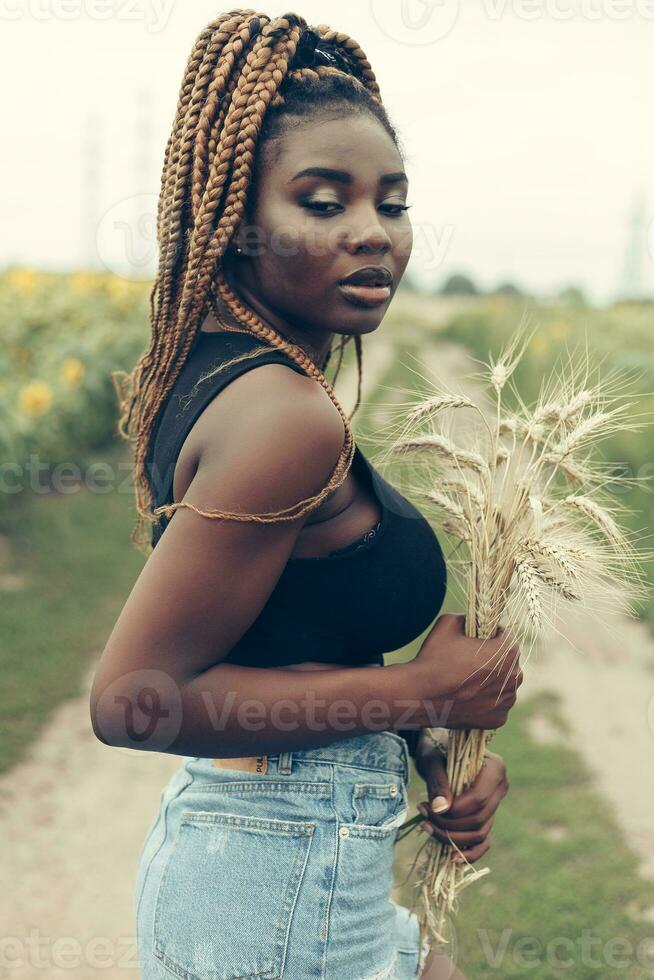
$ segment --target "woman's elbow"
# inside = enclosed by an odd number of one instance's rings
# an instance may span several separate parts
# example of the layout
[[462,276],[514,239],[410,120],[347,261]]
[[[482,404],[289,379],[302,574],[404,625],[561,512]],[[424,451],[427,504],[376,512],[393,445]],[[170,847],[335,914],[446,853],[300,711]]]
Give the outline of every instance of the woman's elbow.
[[164,671],[147,669],[132,672],[128,682],[116,680],[101,688],[94,684],[89,701],[89,711],[92,728],[96,738],[104,744],[116,747],[159,752],[168,750],[180,733],[183,709],[181,688],[177,681]]

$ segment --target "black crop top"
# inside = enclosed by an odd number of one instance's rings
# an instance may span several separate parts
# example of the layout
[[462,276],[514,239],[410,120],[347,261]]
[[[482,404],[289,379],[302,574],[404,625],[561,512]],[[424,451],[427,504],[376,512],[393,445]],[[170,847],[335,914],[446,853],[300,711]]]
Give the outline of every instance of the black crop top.
[[[374,469],[357,445],[351,466],[359,468],[380,504],[382,517],[377,526],[346,547],[320,557],[291,557],[258,617],[224,659],[228,662],[249,666],[268,667],[310,661],[341,663],[353,666],[384,663],[383,653],[397,650],[421,634],[437,616],[444,599],[447,582],[445,560],[437,537],[425,517]],[[145,463],[153,489],[154,507],[173,502],[173,475],[179,452],[196,419],[213,398],[234,378],[263,363],[282,363],[303,374],[302,369],[283,352],[273,348],[230,367],[193,387],[200,376],[219,364],[263,344],[261,340],[246,333],[229,331],[200,332],[161,410]],[[163,516],[153,528],[152,543],[154,548],[169,520]]]

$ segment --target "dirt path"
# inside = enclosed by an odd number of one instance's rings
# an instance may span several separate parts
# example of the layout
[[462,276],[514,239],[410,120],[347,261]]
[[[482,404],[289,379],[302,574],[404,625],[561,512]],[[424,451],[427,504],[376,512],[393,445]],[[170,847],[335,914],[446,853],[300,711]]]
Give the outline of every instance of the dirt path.
[[3,843],[3,887],[0,892],[0,920],[3,926],[0,978],[72,978],[84,980],[96,975],[118,980],[139,980],[131,916],[132,891],[140,846],[159,801],[161,789],[181,761],[180,757],[106,747],[96,739],[89,724],[88,699],[95,667],[84,678],[84,696],[61,704],[32,748],[30,757],[0,778],[0,837]]
[[[559,632],[551,631],[531,653],[524,668],[525,680],[519,695],[524,697],[537,691],[552,691],[560,697],[561,711],[570,733],[555,730],[543,717],[534,716],[530,723],[531,733],[535,739],[571,744],[580,754],[589,771],[595,775],[597,787],[613,811],[627,843],[638,857],[642,876],[654,881],[654,638],[648,626],[621,616],[603,614],[603,623],[576,608],[558,627]],[[475,396],[475,386],[457,380],[481,368],[457,345],[439,344],[424,361],[437,384]]]
[[[4,925],[0,942],[0,979],[23,980],[86,980],[97,975],[105,980],[140,980],[132,919],[132,899],[138,859],[145,835],[159,804],[161,790],[182,762],[182,757],[106,747],[95,738],[89,720],[89,696],[99,650],[84,680],[83,695],[60,706],[31,748],[28,759],[0,777],[0,839],[3,845],[0,921]],[[375,337],[364,343],[364,401],[392,363],[393,351]],[[351,413],[356,397],[356,374],[352,349],[335,385],[344,410]]]

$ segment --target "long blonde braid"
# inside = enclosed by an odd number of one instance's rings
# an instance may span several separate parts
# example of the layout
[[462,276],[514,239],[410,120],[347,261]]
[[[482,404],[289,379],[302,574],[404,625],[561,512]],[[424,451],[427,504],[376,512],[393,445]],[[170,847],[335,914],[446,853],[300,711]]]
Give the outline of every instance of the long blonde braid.
[[[324,25],[311,29],[301,16],[290,13],[275,19],[251,9],[235,9],[217,18],[200,33],[188,60],[171,133],[166,147],[157,214],[159,266],[150,297],[151,339],[132,372],[112,372],[120,407],[118,434],[132,443],[137,522],[130,539],[149,554],[150,527],[161,515],[169,518],[177,508],[186,507],[205,517],[268,523],[294,519],[316,509],[329,493],[344,482],[356,448],[350,422],[360,404],[362,380],[362,341],[355,335],[358,378],[356,405],[349,417],[345,414],[328,379],[303,349],[277,333],[241,302],[223,275],[221,262],[244,217],[254,172],[255,154],[262,144],[284,133],[285,113],[305,115],[346,102],[357,112],[368,111],[377,117],[397,143],[397,137],[383,107],[376,79],[366,56],[355,40]],[[188,355],[210,305],[214,287],[223,304],[244,330],[269,346],[282,351],[325,388],[344,421],[346,441],[327,485],[318,493],[280,511],[257,514],[202,510],[185,501],[152,508],[153,496],[145,463],[155,423]],[[335,64],[293,65],[299,42],[315,36],[332,51]],[[349,336],[341,339],[338,371]]]

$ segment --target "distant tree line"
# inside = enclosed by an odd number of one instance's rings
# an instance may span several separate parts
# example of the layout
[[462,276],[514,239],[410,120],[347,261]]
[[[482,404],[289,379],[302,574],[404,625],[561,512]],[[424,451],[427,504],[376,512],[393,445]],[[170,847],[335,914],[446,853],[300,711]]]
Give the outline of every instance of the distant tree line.
[[[501,282],[492,289],[485,290],[478,286],[470,276],[460,272],[449,275],[439,286],[430,289],[421,287],[413,276],[406,271],[401,283],[402,290],[432,295],[471,297],[484,296],[504,296],[511,299],[535,299],[534,294],[515,283],[507,280]],[[582,289],[575,285],[568,285],[547,298],[556,300],[559,304],[577,307],[584,307],[588,305],[587,299]]]
[[[511,299],[534,298],[532,293],[513,282],[506,280],[501,282],[492,289],[484,290],[477,286],[471,277],[462,273],[454,273],[445,279],[440,287],[434,291],[441,295],[464,296],[504,296]],[[575,285],[569,285],[557,291],[553,298],[564,305],[579,307],[583,307],[588,305],[586,297],[582,289]]]
[[[404,275],[399,287],[403,291],[436,296],[482,297],[503,296],[514,300],[525,299],[582,309],[593,305],[584,292],[582,288],[575,284],[570,284],[549,293],[536,294],[509,280],[500,281],[494,288],[484,289],[478,286],[470,275],[460,272],[453,273],[446,277],[439,286],[424,286],[408,271]],[[654,306],[654,295],[637,295],[633,296],[622,294],[614,298],[609,305],[634,306]]]

